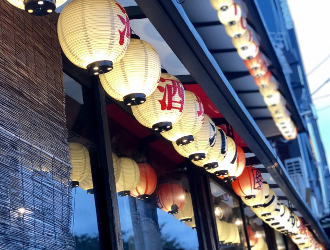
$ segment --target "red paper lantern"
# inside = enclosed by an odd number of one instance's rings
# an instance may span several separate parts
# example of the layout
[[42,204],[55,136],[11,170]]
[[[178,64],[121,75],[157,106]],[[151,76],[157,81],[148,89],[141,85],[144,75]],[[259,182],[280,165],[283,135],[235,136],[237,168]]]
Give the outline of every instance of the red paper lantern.
[[248,237],[250,242],[250,246],[252,247],[257,244],[258,240],[258,236],[257,238],[256,234],[248,224],[247,227]]
[[255,70],[259,68],[262,64],[265,64],[266,65],[265,61],[264,61],[260,52],[258,52],[258,54],[252,59],[248,60],[244,60],[244,63],[246,67],[250,70]]
[[263,63],[256,69],[249,69],[249,73],[254,77],[259,78],[263,76],[267,73],[268,69],[267,65],[264,63]]
[[185,203],[186,195],[184,188],[180,185],[176,183],[169,183],[161,185],[158,189],[157,194],[157,201],[158,207],[164,211],[169,213],[170,214],[175,214],[179,212],[177,211],[183,207]]
[[229,176],[224,179],[232,181],[236,180],[238,176],[240,176],[243,172],[245,167],[246,161],[245,154],[242,148],[236,145],[237,155],[236,163],[234,164],[230,164],[231,168],[229,168],[228,175]]
[[263,181],[261,173],[257,168],[251,167],[245,167],[245,168],[242,174],[238,177],[237,177],[236,181],[232,182],[232,186],[236,194],[241,197],[245,197],[246,199],[255,198],[255,195],[259,193],[262,187],[262,181]]
[[150,195],[155,191],[157,183],[157,176],[154,170],[149,164],[143,163],[139,163],[138,166],[139,166],[140,174],[140,179],[138,183],[136,188],[132,191],[130,192],[131,196],[136,197],[143,200],[149,198]]
[[267,71],[263,76],[258,78],[256,77],[254,78],[255,82],[258,87],[265,86],[267,86],[271,80],[272,75],[270,71]]

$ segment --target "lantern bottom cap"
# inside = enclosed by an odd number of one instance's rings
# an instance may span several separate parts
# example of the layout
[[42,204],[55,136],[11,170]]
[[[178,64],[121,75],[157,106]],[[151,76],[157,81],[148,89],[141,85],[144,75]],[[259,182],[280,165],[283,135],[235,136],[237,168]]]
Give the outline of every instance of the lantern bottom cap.
[[214,173],[216,174],[214,175],[219,176],[227,176],[229,171],[227,170],[221,170]]
[[224,178],[226,179],[223,181],[227,182],[229,181],[232,182],[234,181],[238,178],[236,176],[229,176]]
[[183,218],[185,219],[180,219],[181,222],[192,222],[192,218]]
[[97,75],[106,73],[112,70],[113,68],[113,63],[110,61],[102,60],[104,61],[97,61],[92,63],[88,65],[87,66],[88,74],[94,76],[92,75]]
[[150,195],[146,194],[142,195],[139,195],[135,197],[140,200],[145,200],[150,198]]
[[[241,34],[237,34],[233,37],[235,38],[239,38],[243,35]],[[248,60],[249,60],[249,59],[248,58]]]
[[184,136],[176,140],[176,144],[179,146],[186,145],[194,141],[194,139],[193,135],[186,135],[188,136]]
[[236,21],[232,21],[228,23],[228,26],[231,26],[236,24]]
[[212,163],[208,163],[203,166],[205,170],[208,170],[212,169],[217,168],[219,164],[217,163],[219,162],[210,162]]
[[139,105],[145,102],[146,100],[146,95],[142,93],[133,93],[128,95],[127,95],[123,97],[124,103],[129,106],[134,106]]
[[169,213],[167,214],[177,214],[179,209],[177,205],[176,204],[172,204],[174,205],[171,205],[171,210],[167,212]]
[[122,191],[118,192],[118,196],[121,197],[130,195],[130,191],[124,190],[126,191]]
[[172,129],[172,123],[170,122],[160,122],[158,123],[157,123],[152,126],[152,130],[156,131],[157,132],[161,132],[159,133],[163,132],[168,131]]
[[72,188],[80,186],[79,185],[79,181],[71,181],[71,186]]
[[257,197],[254,195],[247,195],[249,196],[245,196],[246,201],[247,200]]
[[222,11],[226,11],[227,10],[229,6],[227,5],[223,6],[219,9]]
[[33,15],[38,16],[42,16],[51,14],[56,8],[54,1],[50,0],[26,0],[25,3],[25,11],[30,14]]
[[263,204],[257,204],[255,205],[251,206],[254,208],[259,208],[263,206]]
[[87,194],[94,194],[94,189],[87,189]]
[[195,153],[190,155],[189,154],[189,159],[193,161],[197,161],[205,159],[205,153]]

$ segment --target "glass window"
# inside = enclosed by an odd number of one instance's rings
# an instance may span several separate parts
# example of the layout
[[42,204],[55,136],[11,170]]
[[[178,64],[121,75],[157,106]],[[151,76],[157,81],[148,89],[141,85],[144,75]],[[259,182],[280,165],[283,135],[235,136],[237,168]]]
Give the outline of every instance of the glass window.
[[199,247],[192,203],[189,184],[183,164],[184,160],[173,148],[171,144],[160,136],[152,133],[146,128],[141,125],[131,116],[113,103],[108,105],[109,123],[113,156],[117,163],[120,174],[116,182],[120,220],[123,238],[124,250],[198,250]]
[[229,192],[227,191],[225,187],[210,179],[210,184],[211,192],[213,199],[214,210],[219,240],[221,247],[228,249],[247,249],[247,246],[244,233],[243,227],[243,223],[241,214],[240,209],[239,200]]

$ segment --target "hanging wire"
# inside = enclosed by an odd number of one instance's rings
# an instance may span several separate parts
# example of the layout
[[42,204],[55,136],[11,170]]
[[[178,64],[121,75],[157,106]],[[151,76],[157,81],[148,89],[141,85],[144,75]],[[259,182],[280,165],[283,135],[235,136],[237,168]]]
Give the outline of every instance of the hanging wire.
[[318,68],[326,61],[330,58],[330,54],[319,64],[311,71],[306,75],[308,76],[310,75]]
[[321,99],[326,97],[330,97],[330,93],[329,95],[326,95],[318,97],[313,98],[313,100],[316,100]]
[[318,111],[322,111],[327,109],[330,108],[330,105],[323,108],[319,109],[316,110]]
[[311,95],[312,96],[315,94],[323,87],[330,81],[330,78],[328,78],[325,82],[316,89]]

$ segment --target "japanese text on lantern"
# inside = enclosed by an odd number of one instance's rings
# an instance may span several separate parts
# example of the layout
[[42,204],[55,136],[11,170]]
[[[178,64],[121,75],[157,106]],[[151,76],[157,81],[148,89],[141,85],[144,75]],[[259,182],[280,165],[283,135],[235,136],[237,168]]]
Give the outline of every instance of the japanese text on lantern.
[[204,109],[201,101],[199,97],[199,96],[196,95],[196,99],[199,105],[199,110],[197,112],[198,117],[202,115],[203,116],[203,120],[201,121],[204,121]]
[[160,80],[161,82],[165,81],[169,81],[173,82],[171,84],[167,83],[164,88],[162,85],[157,87],[160,92],[163,93],[163,98],[162,100],[158,100],[161,105],[161,110],[167,110],[178,109],[180,113],[181,112],[183,111],[184,105],[184,90],[182,86],[178,81],[170,79],[165,79],[161,78]]
[[[124,30],[123,31],[119,30],[118,29],[120,36],[119,44],[122,45],[124,44],[125,40],[125,34],[128,39],[130,36],[130,29],[129,20],[128,16],[124,17],[120,15],[117,15],[121,21],[124,26]],[[124,8],[119,4],[117,2],[117,5],[121,10],[123,14],[126,14],[126,12]]]

